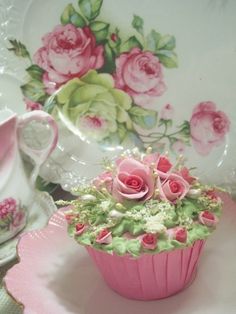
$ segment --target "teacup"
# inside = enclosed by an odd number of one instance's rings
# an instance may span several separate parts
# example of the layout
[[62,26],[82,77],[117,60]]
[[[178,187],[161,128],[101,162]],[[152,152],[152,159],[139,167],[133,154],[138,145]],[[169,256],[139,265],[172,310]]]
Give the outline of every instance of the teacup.
[[[32,203],[33,199],[35,182],[41,165],[47,158],[55,147],[57,143],[58,135],[58,131],[56,123],[50,115],[42,111],[32,111],[19,116],[7,108],[0,111],[0,244],[14,236],[24,227],[27,219],[27,212]],[[36,125],[40,126],[40,130],[45,129],[51,132],[47,132],[47,142],[43,148],[36,145],[30,146],[26,136],[25,131],[32,124],[37,131]],[[29,156],[34,163],[34,167],[32,173],[28,175],[23,163],[20,151]]]

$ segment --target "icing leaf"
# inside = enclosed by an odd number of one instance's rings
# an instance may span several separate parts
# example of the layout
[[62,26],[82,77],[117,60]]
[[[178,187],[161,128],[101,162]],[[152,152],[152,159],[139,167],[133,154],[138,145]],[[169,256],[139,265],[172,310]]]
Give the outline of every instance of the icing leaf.
[[135,257],[139,255],[141,247],[141,244],[139,240],[135,239],[130,239],[132,240],[127,241],[127,251],[132,255]]
[[126,246],[127,240],[123,238],[121,238],[115,237],[114,239],[113,237],[112,243],[113,247],[113,251],[118,255],[124,255],[126,252]]

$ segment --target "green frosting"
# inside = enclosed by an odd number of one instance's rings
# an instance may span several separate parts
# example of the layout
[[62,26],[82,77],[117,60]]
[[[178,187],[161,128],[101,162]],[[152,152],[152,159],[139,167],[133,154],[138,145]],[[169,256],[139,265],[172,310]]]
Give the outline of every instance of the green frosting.
[[[69,202],[60,202],[64,205],[69,204],[73,206],[69,211],[70,218],[68,221],[68,233],[79,243],[85,246],[92,246],[97,249],[105,251],[110,254],[114,253],[121,256],[127,254],[137,257],[143,253],[156,253],[181,248],[192,245],[196,240],[205,239],[210,235],[214,228],[203,224],[199,219],[199,214],[206,210],[219,217],[222,204],[220,200],[213,199],[207,196],[204,192],[209,187],[200,185],[202,194],[196,199],[186,197],[175,204],[159,200],[149,200],[138,204],[134,202],[127,202],[121,205],[104,189],[98,189],[91,186],[82,188],[77,191],[82,197]],[[155,235],[156,239],[156,247],[152,248],[147,248],[142,242],[142,237],[147,234]],[[187,240],[183,242],[174,236],[178,227],[187,231]],[[97,241],[99,234],[104,230],[110,233],[109,241],[100,243]],[[79,224],[85,224],[85,229],[81,234],[77,234],[76,227]]]

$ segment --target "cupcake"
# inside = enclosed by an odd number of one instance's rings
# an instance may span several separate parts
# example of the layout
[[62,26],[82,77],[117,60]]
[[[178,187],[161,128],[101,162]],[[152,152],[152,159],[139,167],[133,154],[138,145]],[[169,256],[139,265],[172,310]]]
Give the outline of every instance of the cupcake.
[[142,300],[151,300],[165,298],[179,292],[191,284],[195,277],[200,255],[207,238],[215,228],[219,218],[222,205],[221,200],[216,193],[215,189],[199,182],[198,178],[192,175],[181,157],[173,163],[167,155],[152,153],[150,147],[146,153],[141,153],[136,149],[132,151],[128,151],[112,161],[105,161],[105,170],[88,185],[80,187],[76,190],[78,198],[65,204],[70,204],[65,214],[68,224],[68,232],[79,244],[84,246],[100,271],[105,281],[114,291],[127,298]]

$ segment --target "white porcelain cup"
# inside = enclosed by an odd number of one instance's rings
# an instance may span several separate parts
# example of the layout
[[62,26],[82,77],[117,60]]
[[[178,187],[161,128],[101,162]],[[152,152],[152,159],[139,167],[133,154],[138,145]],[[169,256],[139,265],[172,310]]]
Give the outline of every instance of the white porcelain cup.
[[[33,200],[33,194],[35,182],[41,165],[45,161],[57,144],[58,134],[57,124],[50,115],[42,111],[33,111],[19,116],[7,108],[0,111],[0,244],[5,241],[14,236],[24,227],[27,217],[27,211]],[[31,142],[27,140],[26,131],[31,125],[35,132],[42,132],[43,129],[47,130],[47,136],[43,135],[46,143],[43,147],[37,146],[36,139],[31,138]],[[30,157],[34,164],[33,170],[31,174],[27,174],[22,159],[20,150]]]

